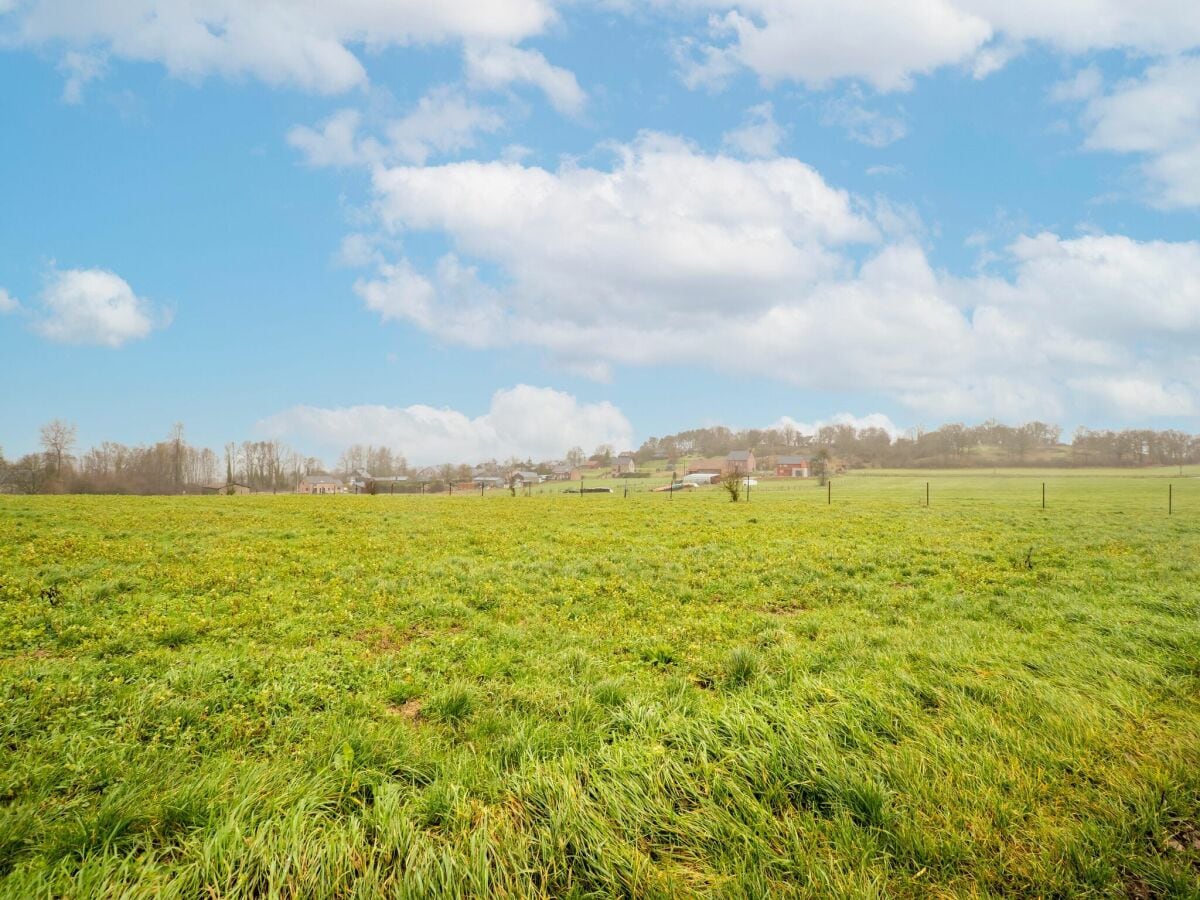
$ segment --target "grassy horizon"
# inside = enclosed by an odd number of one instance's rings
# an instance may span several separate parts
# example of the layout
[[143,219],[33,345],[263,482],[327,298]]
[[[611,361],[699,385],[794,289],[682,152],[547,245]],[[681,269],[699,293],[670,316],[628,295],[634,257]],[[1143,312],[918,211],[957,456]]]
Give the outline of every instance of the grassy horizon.
[[729,504],[716,488],[691,494],[472,496],[30,497],[0,498],[0,895],[63,896],[989,896],[1198,897],[1200,885],[1200,480],[1176,482],[1173,517],[1159,479],[1053,471],[1048,510],[1022,480],[958,471],[940,480],[925,472],[835,479],[833,505],[815,484],[763,483],[748,503]]

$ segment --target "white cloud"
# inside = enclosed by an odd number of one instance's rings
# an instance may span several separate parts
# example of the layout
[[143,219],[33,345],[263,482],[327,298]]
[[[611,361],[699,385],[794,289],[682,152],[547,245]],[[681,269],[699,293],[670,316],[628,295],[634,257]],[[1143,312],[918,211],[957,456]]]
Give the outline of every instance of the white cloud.
[[4,288],[0,288],[0,315],[13,313],[21,308],[18,300],[14,297]]
[[34,327],[40,334],[53,341],[75,344],[91,344],[117,348],[129,341],[144,338],[155,328],[165,324],[165,316],[155,310],[149,302],[135,295],[129,284],[114,273],[98,269],[55,271],[40,297],[41,310]]
[[338,111],[315,128],[295,126],[287,134],[288,143],[303,153],[308,164],[317,167],[347,167],[402,162],[424,164],[430,157],[458,153],[474,147],[479,134],[496,132],[504,126],[504,119],[495,111],[475,104],[452,88],[443,85],[428,92],[407,115],[380,123],[381,137],[362,135],[363,117],[357,110],[346,109]]
[[296,407],[262,420],[257,427],[263,434],[335,452],[354,442],[395,447],[413,464],[472,463],[487,459],[530,458],[536,460],[561,458],[575,445],[589,450],[605,442],[619,449],[633,445],[633,431],[626,417],[610,402],[584,403],[569,394],[551,389],[521,385],[495,392],[487,414],[473,418],[461,412],[418,405],[405,407],[367,406],[327,409],[305,406]]
[[768,84],[790,79],[821,90],[842,79],[862,80],[880,91],[907,90],[915,77],[951,65],[967,66],[976,77],[983,77],[1006,64],[1029,41],[1069,54],[1110,49],[1153,55],[1176,53],[1200,45],[1200,6],[1192,0],[1057,0],[1053,3],[1031,0],[853,0],[660,0],[660,6],[711,11],[708,42],[684,41],[683,75],[689,85],[721,83],[741,66],[752,71]]
[[846,96],[829,101],[826,105],[823,120],[825,124],[841,127],[852,140],[871,147],[880,148],[890,145],[906,136],[908,129],[904,120],[896,116],[890,116],[868,107],[862,101],[862,92],[853,88]]
[[500,89],[514,83],[529,83],[542,90],[553,106],[561,113],[572,116],[580,116],[587,102],[587,95],[580,87],[573,72],[550,64],[540,52],[522,49],[509,45],[491,45],[487,46],[468,46],[465,53],[467,76],[473,88]]
[[1099,94],[1103,86],[1103,76],[1098,67],[1093,65],[1081,69],[1073,76],[1052,86],[1049,97],[1052,101],[1065,103],[1086,101]]
[[362,118],[361,112],[353,109],[343,109],[333,114],[316,129],[305,126],[295,126],[287,134],[288,143],[303,153],[308,164],[315,167],[350,167],[360,165],[366,161],[358,144],[358,132]]
[[359,44],[371,49],[410,44],[455,41],[515,42],[541,32],[555,17],[552,0],[362,0],[275,0],[269,3],[240,0],[28,0],[15,8],[15,39],[31,46],[65,46],[70,50],[98,51],[124,60],[160,63],[176,76],[195,79],[211,75],[254,77],[274,86],[284,84],[325,93],[340,92],[366,83],[365,68],[350,47]]
[[1180,383],[1165,383],[1155,376],[1147,377],[1123,376],[1082,378],[1072,381],[1072,387],[1084,393],[1094,395],[1107,408],[1128,419],[1142,419],[1148,416],[1167,416],[1174,417],[1194,415],[1197,410],[1195,391]]
[[746,157],[755,158],[770,158],[777,155],[779,146],[785,135],[785,130],[775,121],[773,103],[766,102],[749,108],[744,122],[740,127],[724,134],[722,142],[724,147]]
[[1141,169],[1147,184],[1147,196],[1151,203],[1168,208],[1200,207],[1200,102],[1200,54],[1171,59],[1149,67],[1141,77],[1120,83],[1109,93],[1098,95],[1098,84],[1092,94],[1076,98],[1089,100],[1081,117],[1088,130],[1085,146],[1089,149],[1142,155],[1144,159]]
[[102,76],[106,69],[106,60],[103,54],[81,52],[72,50],[65,53],[58,67],[60,72],[66,76],[62,96],[63,102],[73,105],[82,103],[84,87],[90,82]]
[[478,134],[498,131],[504,124],[503,118],[493,110],[476,105],[451,88],[437,88],[423,97],[413,111],[404,117],[388,124],[385,130],[389,151],[386,157],[423,164],[430,155],[456,153],[474,146]]
[[[921,228],[885,201],[868,206],[829,186],[815,171],[794,159],[743,160],[701,154],[689,145],[655,134],[619,148],[611,171],[565,164],[556,171],[501,162],[375,169],[374,180],[379,226],[397,239],[412,231],[438,233],[454,248],[429,270],[405,259],[383,264],[355,286],[367,305],[386,319],[410,323],[448,342],[476,346],[526,345],[541,348],[560,366],[606,379],[614,366],[689,365],[765,377],[817,390],[875,390],[927,414],[973,417],[1055,416],[1081,402],[1100,415],[1115,409],[1120,396],[1082,386],[1136,372],[1142,383],[1156,382],[1174,401],[1200,390],[1200,378],[1176,373],[1178,360],[1200,339],[1200,242],[1139,242],[1124,236],[1095,234],[1068,239],[1052,234],[1020,237],[995,260],[1012,274],[956,279],[935,271],[913,237]],[[1150,393],[1146,410],[1166,408]]]
[[981,47],[993,33],[989,23],[945,0],[912,0],[903,4],[880,0],[745,0],[737,4],[717,0],[692,4],[706,6],[718,11],[709,24],[714,42],[703,49],[704,68],[713,71],[740,65],[751,69],[769,84],[784,80],[799,81],[812,88],[823,89],[841,78],[864,79],[881,91],[908,89],[913,76],[967,58]]

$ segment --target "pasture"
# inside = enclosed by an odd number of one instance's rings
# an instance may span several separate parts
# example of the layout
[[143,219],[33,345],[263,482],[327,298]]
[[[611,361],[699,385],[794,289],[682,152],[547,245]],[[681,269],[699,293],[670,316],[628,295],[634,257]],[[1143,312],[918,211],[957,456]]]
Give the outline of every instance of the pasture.
[[747,503],[730,504],[717,488],[684,494],[564,495],[560,484],[523,496],[0,497],[0,894],[13,897],[735,896],[949,897],[991,896],[1200,897],[1200,478],[1175,472],[1000,473],[874,473],[835,479],[831,496],[811,482],[760,484]]

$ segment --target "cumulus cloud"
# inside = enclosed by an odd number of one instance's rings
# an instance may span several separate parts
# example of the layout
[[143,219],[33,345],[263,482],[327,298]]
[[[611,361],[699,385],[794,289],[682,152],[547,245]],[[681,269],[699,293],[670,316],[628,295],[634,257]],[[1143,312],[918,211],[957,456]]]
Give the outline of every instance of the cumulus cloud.
[[724,134],[722,142],[726,149],[744,156],[754,158],[770,158],[777,155],[779,146],[785,135],[784,129],[775,121],[773,103],[766,102],[750,108],[742,125]]
[[1050,4],[1029,0],[865,0],[660,0],[660,5],[710,12],[707,41],[692,40],[683,68],[686,81],[693,85],[718,83],[740,68],[748,68],[769,84],[790,79],[820,90],[843,78],[864,81],[880,91],[906,90],[917,76],[951,65],[966,66],[979,78],[1003,66],[1028,42],[1038,43],[1071,55],[1110,48],[1151,55],[1176,53],[1200,45],[1200,7],[1191,0],[1149,0],[1134,4],[1121,0],[1061,0]]
[[620,148],[610,170],[565,164],[555,171],[503,162],[376,168],[373,181],[380,227],[396,240],[413,231],[442,235],[452,249],[430,268],[405,259],[381,263],[355,286],[368,307],[385,319],[410,323],[448,342],[477,346],[533,345],[570,370],[605,378],[614,366],[689,365],[765,377],[814,389],[877,391],[929,415],[1055,416],[1080,402],[1099,415],[1113,412],[1124,395],[1094,386],[1135,371],[1141,383],[1157,382],[1164,394],[1148,394],[1146,411],[1185,407],[1200,381],[1174,372],[1175,364],[1200,337],[1200,242],[1143,242],[1119,235],[1027,235],[1013,242],[995,261],[1008,274],[955,278],[936,270],[887,204],[863,205],[796,159],[746,160],[704,155],[685,143],[649,134]]
[[116,348],[132,340],[144,338],[155,328],[166,324],[166,317],[155,309],[148,301],[135,295],[129,284],[116,274],[102,269],[54,271],[40,298],[41,307],[34,326],[41,335],[53,341],[74,344],[90,344]]
[[1200,54],[1171,59],[1148,67],[1142,76],[1119,83],[1108,93],[1100,93],[1099,79],[1084,72],[1077,76],[1077,89],[1063,88],[1058,93],[1061,99],[1087,100],[1081,120],[1088,132],[1085,145],[1088,149],[1143,156],[1141,168],[1147,187],[1147,199],[1153,204],[1167,208],[1200,207],[1200,80]]
[[562,458],[574,445],[588,449],[606,443],[618,448],[633,446],[633,430],[623,413],[609,402],[585,403],[569,394],[548,388],[520,385],[494,393],[488,412],[474,418],[456,410],[418,405],[405,407],[359,406],[332,409],[299,406],[264,419],[257,426],[263,434],[334,452],[352,442],[396,447],[414,464],[473,463],[484,459],[531,458],[535,460]]
[[510,45],[490,45],[486,46],[468,46],[465,55],[468,80],[474,88],[500,89],[515,83],[527,83],[539,88],[558,111],[566,115],[579,116],[587,103],[587,96],[578,83],[574,74],[567,70],[550,64],[540,52],[518,48]]
[[295,126],[287,134],[287,141],[303,154],[308,164],[317,167],[348,167],[402,162],[423,164],[431,157],[458,153],[473,147],[481,134],[497,132],[505,123],[497,111],[477,105],[452,87],[442,86],[428,92],[407,115],[379,123],[379,136],[362,133],[363,115],[355,109],[344,109],[335,113],[315,128]]
[[0,315],[16,312],[20,307],[18,300],[14,297],[4,288],[0,288]]
[[359,44],[370,48],[452,41],[515,42],[541,32],[556,16],[551,0],[413,0],[277,0],[268,4],[241,0],[27,0],[14,8],[14,30],[17,41],[34,46],[63,46],[132,61],[159,63],[179,77],[200,78],[210,75],[249,76],[274,85],[287,85],[331,94],[362,85],[367,80],[364,67],[350,47]]

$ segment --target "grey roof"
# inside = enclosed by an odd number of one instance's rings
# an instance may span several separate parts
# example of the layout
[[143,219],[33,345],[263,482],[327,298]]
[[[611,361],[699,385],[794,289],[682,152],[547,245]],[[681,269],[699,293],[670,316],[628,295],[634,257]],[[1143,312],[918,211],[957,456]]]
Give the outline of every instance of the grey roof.
[[751,451],[745,450],[736,450],[730,452],[727,456],[728,461],[748,461]]
[[522,480],[540,480],[541,476],[537,472],[526,470],[521,470],[514,473],[514,475]]
[[777,458],[777,465],[798,465],[807,464],[809,461],[807,457],[795,455],[782,455]]

